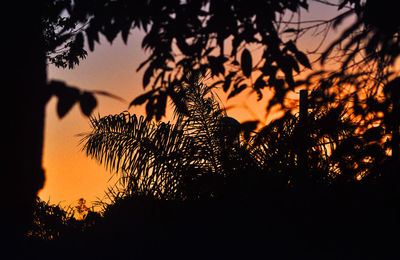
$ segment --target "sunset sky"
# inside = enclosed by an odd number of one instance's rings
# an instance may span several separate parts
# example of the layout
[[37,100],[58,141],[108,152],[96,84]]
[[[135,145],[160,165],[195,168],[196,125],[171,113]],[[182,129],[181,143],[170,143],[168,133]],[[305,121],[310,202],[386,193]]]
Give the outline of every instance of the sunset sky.
[[[58,118],[56,112],[56,98],[52,98],[47,107],[47,112],[44,149],[44,167],[46,171],[46,183],[39,195],[44,200],[55,204],[68,205],[75,205],[79,198],[85,198],[90,203],[103,197],[105,189],[114,182],[109,181],[112,174],[95,161],[85,156],[79,144],[80,139],[77,135],[90,130],[89,121],[80,111],[79,105],[75,105],[73,109],[62,119]],[[64,80],[69,85],[76,86],[83,90],[102,90],[124,98],[126,103],[106,97],[98,96],[98,105],[93,115],[99,114],[103,116],[119,113],[128,109],[129,102],[143,92],[142,83],[142,70],[137,74],[136,69],[147,55],[141,48],[141,42],[145,33],[133,30],[126,46],[118,36],[111,46],[105,39],[101,39],[101,45],[97,45],[94,52],[90,52],[87,58],[73,70],[55,68],[53,65],[48,67],[48,79]],[[266,99],[256,103],[256,96],[243,93],[223,105],[227,106],[236,105],[236,109],[229,110],[228,114],[242,121],[254,119],[254,113],[259,121],[264,119]],[[323,8],[319,3],[309,7],[311,16],[303,11],[302,19],[326,19],[335,15],[335,8]],[[313,50],[319,44],[322,35],[311,35],[303,39],[301,46],[303,51]],[[129,109],[130,113],[143,114],[143,107],[134,107]],[[222,94],[221,98],[224,102],[226,99]],[[251,107],[252,113],[245,107]]]

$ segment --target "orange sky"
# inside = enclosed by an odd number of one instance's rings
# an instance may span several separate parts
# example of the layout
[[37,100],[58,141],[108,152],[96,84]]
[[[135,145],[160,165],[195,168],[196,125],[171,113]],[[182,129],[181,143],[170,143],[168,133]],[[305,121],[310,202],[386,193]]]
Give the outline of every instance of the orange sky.
[[[90,130],[88,119],[84,117],[77,104],[61,121],[56,115],[56,98],[52,98],[47,107],[44,152],[44,167],[46,171],[46,181],[44,189],[40,191],[40,197],[44,200],[48,200],[52,203],[64,205],[75,205],[79,198],[85,198],[89,204],[98,198],[102,198],[105,190],[112,182],[107,182],[112,175],[95,161],[87,157],[80,150],[79,139],[76,135]],[[103,90],[124,98],[128,103],[124,103],[107,97],[98,96],[98,105],[93,114],[100,113],[101,116],[118,113],[127,110],[129,102],[138,95],[143,93],[142,84],[142,72],[137,73],[136,69],[140,63],[147,55],[141,49],[141,40],[144,34],[136,31],[130,35],[128,45],[124,45],[119,36],[111,46],[105,39],[101,39],[101,45],[97,45],[94,52],[89,54],[86,60],[83,60],[79,66],[72,70],[64,69],[58,69],[53,66],[48,66],[49,80],[54,79],[63,80],[68,84],[86,90]],[[254,118],[247,110],[243,106],[251,107],[252,111],[257,114],[258,119],[263,119],[266,101],[256,102],[256,95],[248,97],[245,92],[227,102],[225,106],[235,104],[239,107],[227,113],[241,121]],[[332,16],[331,9],[323,9],[318,4],[310,7],[310,12],[313,16],[306,19],[325,19]],[[306,37],[302,43],[304,51],[311,50],[317,46],[322,36],[315,36]],[[132,113],[142,114],[144,110],[140,107],[135,107],[128,110]],[[307,14],[303,10],[303,19]]]
[[[44,153],[44,165],[46,172],[46,181],[44,189],[40,193],[40,197],[44,200],[49,200],[53,203],[59,202],[63,205],[75,204],[78,199],[83,197],[89,202],[103,196],[105,188],[113,182],[108,182],[111,174],[95,161],[87,157],[80,150],[79,142],[80,138],[75,135],[90,131],[89,121],[81,112],[78,104],[63,118],[59,119],[56,112],[57,97],[50,100],[46,110],[46,123]],[[126,47],[119,38],[112,45],[105,43],[97,47],[94,53],[90,53],[87,59],[81,62],[79,66],[72,70],[58,69],[52,66],[49,67],[49,79],[62,79],[70,85],[87,90],[103,90],[123,98],[127,101],[126,103],[110,98],[98,95],[98,105],[92,115],[102,115],[115,114],[127,110],[131,113],[144,114],[144,107],[133,107],[128,110],[128,103],[138,95],[144,92],[142,86],[142,72],[137,73],[136,69],[140,62],[144,60],[145,55],[140,48],[142,34],[136,31]],[[266,99],[256,103],[256,96],[243,92],[243,94],[231,99],[225,106],[234,105],[238,107],[227,112],[240,121],[251,120],[254,114],[258,114],[259,119],[263,119],[265,106]],[[250,112],[243,107],[247,105],[254,113]],[[227,100],[221,95],[222,100]],[[104,38],[102,42],[106,42]]]

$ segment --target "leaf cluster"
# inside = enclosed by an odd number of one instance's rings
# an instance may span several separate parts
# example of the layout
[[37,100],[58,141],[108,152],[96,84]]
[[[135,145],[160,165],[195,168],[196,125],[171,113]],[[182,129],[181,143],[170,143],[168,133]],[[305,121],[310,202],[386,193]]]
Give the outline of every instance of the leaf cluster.
[[[293,0],[289,1],[218,1],[206,0],[184,1],[80,1],[58,0],[46,2],[48,12],[44,16],[46,42],[50,53],[56,54],[55,48],[64,44],[66,52],[50,57],[51,61],[64,67],[72,67],[85,57],[84,40],[92,52],[103,34],[111,44],[119,34],[126,44],[133,28],[143,30],[146,34],[142,42],[142,48],[150,52],[148,58],[139,65],[138,70],[144,70],[143,87],[151,86],[151,90],[133,101],[131,105],[145,105],[148,116],[160,120],[165,113],[168,98],[174,99],[178,105],[181,95],[178,86],[185,82],[186,72],[189,68],[202,74],[208,73],[217,79],[215,86],[220,85],[231,99],[248,88],[257,93],[260,100],[263,96],[263,88],[268,87],[273,90],[273,95],[268,103],[267,110],[278,105],[285,109],[285,98],[289,92],[301,85],[301,81],[295,80],[294,76],[312,65],[307,55],[297,48],[297,39],[308,27],[299,22],[296,30],[290,21],[285,24],[283,32],[280,27],[282,18],[288,14],[297,12],[301,9],[308,10],[308,1]],[[338,14],[335,18],[322,22],[336,29],[349,16],[356,16],[355,22],[347,28],[337,40],[333,41],[320,57],[323,64],[330,57],[343,53],[341,62],[343,70],[362,65],[361,71],[366,71],[371,63],[378,62],[369,72],[378,72],[376,77],[399,57],[399,25],[396,19],[396,12],[392,2],[345,0],[337,4]],[[364,58],[361,63],[356,61],[361,54]],[[257,49],[261,56],[251,51]]]
[[[83,42],[86,38],[89,49],[94,51],[95,43],[99,41],[99,35],[104,35],[111,44],[120,33],[124,42],[127,42],[131,30],[137,28],[147,32],[141,44],[144,49],[150,51],[149,57],[139,66],[138,70],[145,68],[143,79],[143,87],[153,85],[150,94],[142,98],[149,104],[147,111],[153,110],[149,115],[160,119],[165,111],[165,96],[175,96],[174,89],[167,87],[184,82],[184,72],[188,67],[204,74],[209,71],[213,77],[222,77],[225,91],[231,91],[230,98],[247,88],[253,88],[261,98],[261,89],[267,86],[277,89],[277,100],[281,101],[286,92],[295,88],[293,74],[299,72],[301,65],[310,69],[311,65],[306,55],[296,48],[294,41],[283,41],[279,35],[277,25],[278,17],[288,12],[297,12],[300,8],[307,9],[308,5],[305,0],[275,1],[256,0],[249,3],[245,1],[213,1],[207,0],[185,1],[104,1],[56,1],[58,13],[65,11],[67,15],[63,18],[53,19],[48,24],[51,33],[57,27],[63,32],[73,25],[84,25],[70,37],[74,39],[65,46],[69,50],[69,54],[63,53],[50,59],[60,66],[72,66],[87,55],[83,48]],[[263,52],[261,59],[256,64],[248,47],[257,45]],[[49,41],[58,43],[65,42],[68,37],[60,33],[52,35],[50,34]],[[254,71],[262,72],[252,83],[251,76]],[[225,46],[229,42],[232,50],[227,52]],[[284,79],[279,79],[278,71],[284,73]]]
[[[42,200],[38,196],[35,202],[33,216],[33,222],[27,234],[27,237],[33,239],[38,239],[47,241],[61,239],[59,238],[64,238],[73,234],[88,230],[100,222],[101,217],[100,214],[89,208],[83,218],[78,220],[76,217],[78,213],[71,207],[63,207],[59,205],[54,205]],[[79,203],[77,207],[80,207]]]
[[72,108],[76,103],[79,103],[81,111],[85,116],[89,117],[97,105],[97,101],[94,95],[96,94],[110,97],[115,99],[124,100],[119,97],[103,91],[83,91],[76,87],[67,85],[64,81],[52,80],[46,87],[46,93],[47,99],[54,95],[58,98],[57,107],[57,113],[59,118],[63,118]]
[[321,57],[321,62],[324,63],[335,47],[340,47],[340,51],[345,55],[341,65],[344,71],[354,59],[361,54],[363,57],[362,63],[365,65],[371,62],[377,62],[382,66],[393,65],[400,54],[400,42],[399,38],[400,24],[397,18],[398,13],[394,1],[380,1],[370,0],[366,1],[354,0],[350,1],[346,0],[338,7],[340,11],[343,7],[354,7],[337,16],[332,26],[337,27],[348,17],[352,15],[356,17],[355,21],[343,31],[339,38],[331,43],[329,47],[324,52]]
[[78,23],[77,21],[66,15],[65,11],[70,9],[73,1],[67,0],[49,0],[45,1],[42,1],[43,6],[42,24],[43,28],[44,46],[46,53],[48,62],[55,65],[57,67],[73,69],[81,60],[86,58],[87,52],[84,47],[84,37],[82,31],[85,23]]
[[[87,155],[97,160],[111,170],[120,174],[119,182],[108,191],[108,199],[112,204],[127,196],[142,196],[167,200],[192,200],[218,198],[234,194],[243,194],[254,192],[247,190],[242,181],[255,181],[259,178],[265,178],[265,185],[276,185],[284,189],[302,186],[304,182],[314,185],[327,186],[381,177],[390,158],[382,141],[385,134],[382,127],[369,127],[361,129],[346,106],[339,102],[333,103],[313,103],[313,109],[303,123],[299,123],[299,116],[289,113],[255,132],[258,122],[245,122],[241,124],[227,115],[221,108],[210,88],[199,81],[198,75],[187,76],[193,85],[183,85],[181,90],[184,94],[182,100],[187,110],[184,115],[176,106],[174,123],[155,122],[143,117],[139,118],[126,112],[101,118],[91,118],[92,132],[84,136],[82,143]],[[318,94],[322,99],[321,92],[313,91],[310,96],[316,101]]]

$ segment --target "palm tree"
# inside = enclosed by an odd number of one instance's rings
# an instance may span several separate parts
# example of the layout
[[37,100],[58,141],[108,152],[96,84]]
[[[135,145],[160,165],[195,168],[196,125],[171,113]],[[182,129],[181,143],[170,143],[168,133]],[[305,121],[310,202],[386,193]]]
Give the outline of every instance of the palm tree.
[[193,144],[192,140],[183,135],[180,124],[161,123],[157,123],[149,121],[144,118],[125,112],[117,115],[111,115],[101,118],[91,118],[92,132],[85,136],[82,141],[85,142],[83,149],[86,151],[87,155],[97,160],[110,170],[121,174],[118,185],[124,190],[124,195],[132,194],[136,192],[161,198],[165,197],[172,198],[179,195],[176,187],[180,178],[175,172],[180,172],[188,166],[187,158],[190,158]]
[[107,169],[119,173],[120,177],[116,186],[108,190],[108,196],[111,200],[130,195],[139,194],[161,199],[194,199],[217,196],[217,191],[222,184],[226,171],[224,165],[227,155],[232,156],[240,145],[232,139],[238,139],[240,123],[236,124],[236,132],[233,136],[232,124],[227,124],[228,119],[225,110],[221,109],[216,96],[209,87],[202,83],[199,75],[193,74],[187,77],[187,83],[179,86],[182,96],[182,100],[187,108],[186,113],[181,113],[175,105],[174,123],[156,122],[124,112],[120,114],[99,118],[92,117],[90,121],[92,129],[90,133],[84,135],[82,140],[83,148],[87,155],[103,164]]

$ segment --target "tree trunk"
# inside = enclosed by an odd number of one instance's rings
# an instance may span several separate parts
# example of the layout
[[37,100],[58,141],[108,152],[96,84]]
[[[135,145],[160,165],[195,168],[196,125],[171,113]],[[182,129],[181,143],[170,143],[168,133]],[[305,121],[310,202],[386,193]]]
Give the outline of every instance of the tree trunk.
[[6,71],[4,88],[7,94],[2,97],[8,100],[7,109],[3,111],[7,119],[3,125],[5,129],[5,158],[2,177],[2,199],[7,210],[1,215],[6,219],[1,222],[2,228],[11,243],[22,239],[32,221],[33,206],[38,192],[44,185],[44,172],[42,168],[42,158],[45,112],[45,106],[49,98],[46,89],[47,75],[45,53],[41,23],[41,1],[7,1],[11,3],[6,12],[10,20],[4,27],[7,27],[3,40],[6,44],[5,52],[6,56],[5,62]]

